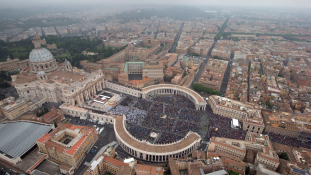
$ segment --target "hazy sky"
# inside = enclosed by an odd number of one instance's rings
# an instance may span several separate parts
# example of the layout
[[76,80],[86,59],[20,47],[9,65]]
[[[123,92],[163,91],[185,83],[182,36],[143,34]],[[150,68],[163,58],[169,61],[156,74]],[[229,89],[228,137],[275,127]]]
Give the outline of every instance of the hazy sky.
[[233,6],[231,5],[238,6],[250,6],[273,7],[294,7],[311,8],[311,0],[8,0],[0,0],[0,5],[3,4],[12,4],[16,5],[21,4],[28,4],[32,3],[41,5],[46,3],[47,4],[51,5],[52,4],[56,5],[59,3],[94,3],[92,2],[99,3],[122,3],[120,4],[128,3],[155,4],[165,4],[188,5],[228,5]]

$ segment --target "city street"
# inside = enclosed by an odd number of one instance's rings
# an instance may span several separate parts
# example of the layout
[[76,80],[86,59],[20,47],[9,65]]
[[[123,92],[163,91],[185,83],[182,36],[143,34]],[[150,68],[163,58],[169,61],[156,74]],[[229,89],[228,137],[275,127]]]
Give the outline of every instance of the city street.
[[183,25],[181,25],[178,33],[174,41],[174,43],[171,48],[170,53],[174,53],[176,49],[180,36],[184,25],[184,23],[181,24]]
[[230,59],[228,62],[228,63],[224,76],[220,89],[221,94],[224,95],[226,91],[228,83],[230,72],[232,64],[233,56],[235,55],[231,54]]
[[198,82],[199,78],[201,75],[206,65],[209,58],[211,57],[211,53],[216,43],[216,40],[211,47],[206,57],[206,58],[201,65],[198,72],[195,77],[193,82],[191,86],[191,88],[193,84]]

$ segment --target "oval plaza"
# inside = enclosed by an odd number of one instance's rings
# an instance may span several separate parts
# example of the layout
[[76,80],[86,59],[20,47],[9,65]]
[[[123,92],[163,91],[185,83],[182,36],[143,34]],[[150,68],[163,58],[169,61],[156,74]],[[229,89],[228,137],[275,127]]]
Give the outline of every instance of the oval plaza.
[[[13,83],[20,97],[36,100],[42,103],[51,102],[57,103],[64,102],[60,107],[64,114],[87,119],[91,119],[112,124],[114,125],[116,137],[122,148],[130,154],[137,158],[150,161],[157,162],[167,161],[169,157],[173,157],[178,158],[182,157],[198,147],[201,139],[198,133],[199,120],[195,120],[195,124],[187,119],[188,116],[178,117],[184,113],[181,110],[182,106],[177,99],[190,104],[192,113],[190,116],[195,116],[193,113],[199,110],[205,110],[207,103],[199,94],[188,88],[182,86],[166,84],[159,84],[150,86],[140,89],[124,85],[113,81],[111,77],[105,73],[100,69],[91,73],[85,72],[81,69],[73,68],[68,60],[63,63],[57,63],[52,54],[46,49],[36,46],[29,55],[30,67],[23,69],[20,74],[12,76]],[[163,119],[161,115],[154,118],[164,121],[170,121],[171,124],[165,132],[166,136],[172,133],[177,135],[172,139],[168,139],[170,142],[148,142],[142,139],[135,138],[126,128],[126,121],[127,115],[111,113],[110,111],[118,107],[120,102],[124,101],[124,97],[135,98],[136,101],[142,100],[149,101],[153,96],[171,97],[175,99],[177,111],[172,118],[168,113],[168,117]],[[176,134],[173,129],[176,126],[180,126],[177,123],[196,127],[187,127],[187,130]],[[171,104],[166,102],[160,105],[158,109],[163,106],[163,110],[169,108]],[[157,133],[163,134],[161,128],[162,127],[158,127]],[[126,109],[135,110],[131,106]],[[104,96],[109,97],[105,99],[100,98]],[[145,123],[150,123],[147,118]],[[142,126],[146,128],[149,126]]]

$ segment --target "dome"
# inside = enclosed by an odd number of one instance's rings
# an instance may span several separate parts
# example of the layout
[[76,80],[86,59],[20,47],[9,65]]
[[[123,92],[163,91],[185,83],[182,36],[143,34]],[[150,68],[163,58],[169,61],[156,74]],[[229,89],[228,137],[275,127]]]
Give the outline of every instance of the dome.
[[44,48],[40,48],[42,47],[38,48],[35,48],[30,52],[29,57],[29,61],[32,63],[47,62],[45,61],[53,60],[53,56],[52,53],[48,50]]

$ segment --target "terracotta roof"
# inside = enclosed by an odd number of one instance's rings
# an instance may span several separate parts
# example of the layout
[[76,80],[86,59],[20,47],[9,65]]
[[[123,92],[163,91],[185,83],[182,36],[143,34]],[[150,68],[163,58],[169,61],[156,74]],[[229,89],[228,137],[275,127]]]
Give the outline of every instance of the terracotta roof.
[[108,156],[105,156],[103,160],[104,161],[113,165],[117,166],[118,167],[127,166],[129,165],[123,162]]
[[45,142],[45,147],[51,149],[56,149],[54,150],[61,153],[65,153],[64,152],[66,148],[66,147],[63,146],[53,142],[49,140]]
[[46,134],[37,140],[38,142],[43,143],[50,139],[51,138],[50,134],[46,133],[48,134]]

